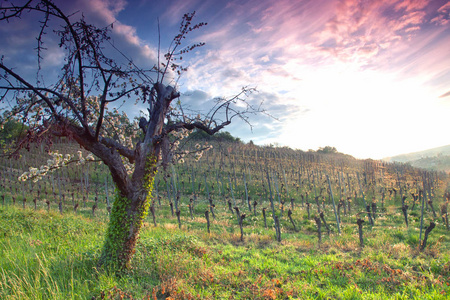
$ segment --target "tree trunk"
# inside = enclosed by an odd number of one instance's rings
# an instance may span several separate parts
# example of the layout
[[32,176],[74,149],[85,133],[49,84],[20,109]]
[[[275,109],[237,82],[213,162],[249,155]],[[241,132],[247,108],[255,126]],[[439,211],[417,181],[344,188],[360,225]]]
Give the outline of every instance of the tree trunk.
[[128,268],[130,263],[139,234],[143,221],[148,214],[151,203],[151,193],[156,173],[156,160],[151,158],[147,164],[146,171],[141,183],[135,183],[131,188],[123,189],[129,191],[128,195],[125,195],[120,191],[116,194],[112,209],[102,252],[99,263],[102,266],[119,272]]
[[[129,266],[144,218],[147,216],[151,202],[151,194],[157,170],[158,157],[168,141],[168,137],[159,140],[164,126],[164,119],[172,100],[180,96],[173,87],[166,86],[161,83],[157,83],[153,86],[157,94],[157,98],[151,111],[150,121],[146,124],[145,135],[143,141],[137,144],[134,153],[134,163],[135,169],[131,178],[121,161],[122,159],[117,151],[105,150],[102,144],[88,139],[80,140],[80,144],[84,145],[90,151],[99,157],[108,165],[114,182],[118,190],[112,209],[105,240],[99,264],[104,267],[120,272]],[[163,163],[166,159],[162,157]]]

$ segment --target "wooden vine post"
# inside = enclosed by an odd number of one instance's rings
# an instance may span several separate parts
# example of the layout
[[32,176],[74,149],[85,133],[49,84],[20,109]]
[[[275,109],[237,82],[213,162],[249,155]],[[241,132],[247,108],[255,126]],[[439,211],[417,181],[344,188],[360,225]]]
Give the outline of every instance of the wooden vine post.
[[427,227],[425,231],[424,238],[421,244],[420,250],[423,251],[425,249],[427,242],[428,237],[431,231],[435,228],[436,224],[434,222],[430,222],[430,226]]
[[294,221],[292,218],[292,212],[290,208],[288,211],[288,216],[292,225],[293,225],[294,229],[294,231],[298,232],[296,231],[298,231]]
[[338,215],[336,209],[335,201],[333,195],[332,189],[331,187],[331,183],[328,175],[326,175],[327,180],[328,182],[329,190],[333,205],[334,212],[336,220],[338,231],[339,234],[341,234],[340,225],[340,223]]
[[359,236],[360,246],[361,248],[364,247],[363,236],[363,232],[362,225],[364,222],[364,220],[363,220],[359,218],[358,217],[357,221]]
[[210,223],[209,214],[209,210],[205,210],[205,216],[207,223],[207,231],[209,235],[210,233]]
[[321,227],[321,219],[318,217],[314,217],[314,219],[316,223],[318,231],[318,242],[320,248],[322,240]]

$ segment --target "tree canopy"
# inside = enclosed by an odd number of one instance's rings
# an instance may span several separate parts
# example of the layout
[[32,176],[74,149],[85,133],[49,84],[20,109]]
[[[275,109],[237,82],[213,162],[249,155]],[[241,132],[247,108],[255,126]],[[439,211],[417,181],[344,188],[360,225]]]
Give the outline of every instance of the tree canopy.
[[189,137],[194,140],[205,140],[210,141],[229,142],[233,142],[242,143],[241,139],[238,137],[234,137],[231,133],[227,131],[223,131],[215,134],[216,135],[210,135],[203,131],[199,130],[196,130],[192,133],[191,133]]
[[5,122],[0,130],[0,141],[2,144],[2,148],[4,148],[6,143],[12,143],[17,140],[21,138],[23,138],[24,134],[27,130],[26,126],[20,122],[14,119]]
[[318,148],[317,153],[329,154],[338,153],[337,149],[334,147],[330,146],[327,146],[323,147],[319,147],[319,150]]

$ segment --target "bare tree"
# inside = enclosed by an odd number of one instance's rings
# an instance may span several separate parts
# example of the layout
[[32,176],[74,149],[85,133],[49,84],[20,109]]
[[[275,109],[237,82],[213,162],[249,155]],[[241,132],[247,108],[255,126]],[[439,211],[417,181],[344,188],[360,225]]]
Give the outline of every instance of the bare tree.
[[[182,152],[176,152],[177,140],[187,135],[190,130],[197,129],[212,135],[228,125],[235,117],[247,121],[248,115],[260,111],[260,107],[254,108],[245,101],[246,97],[253,90],[244,88],[239,94],[229,99],[219,98],[211,111],[201,117],[186,114],[178,100],[180,94],[175,86],[167,84],[169,75],[180,75],[185,69],[178,63],[182,55],[202,45],[202,43],[183,48],[181,42],[189,32],[207,24],[204,23],[192,24],[193,13],[184,15],[179,31],[161,62],[149,71],[137,66],[114,46],[110,39],[110,34],[113,24],[103,29],[88,23],[80,13],[70,14],[62,11],[52,0],[30,1],[20,7],[8,2],[0,7],[0,21],[4,23],[16,18],[22,18],[30,12],[41,14],[40,32],[37,38],[36,57],[38,64],[38,75],[44,51],[44,34],[56,34],[61,48],[65,51],[65,61],[58,78],[50,84],[43,80],[34,83],[15,71],[14,66],[6,65],[3,58],[0,62],[0,100],[10,108],[3,112],[2,122],[18,116],[27,127],[27,135],[16,144],[15,151],[37,143],[50,142],[53,136],[68,137],[90,152],[107,165],[118,191],[111,211],[110,220],[99,264],[120,270],[128,266],[138,238],[140,229],[149,209],[154,178],[159,166],[168,163]],[[133,123],[129,121],[126,115],[114,109],[109,111],[108,106],[128,99],[147,105],[148,115]],[[54,168],[68,164],[70,157],[46,168],[36,169],[21,178],[36,178]],[[126,65],[106,54],[115,52],[126,58]],[[63,26],[50,30],[50,20],[56,20]],[[139,135],[129,136],[138,131]]]

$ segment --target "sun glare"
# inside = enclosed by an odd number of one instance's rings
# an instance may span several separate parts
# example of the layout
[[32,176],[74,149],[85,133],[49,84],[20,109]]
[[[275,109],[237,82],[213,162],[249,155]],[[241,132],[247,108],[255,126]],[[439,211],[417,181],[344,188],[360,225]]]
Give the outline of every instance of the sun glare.
[[299,99],[302,107],[308,112],[300,114],[297,118],[286,121],[280,143],[304,150],[315,149],[328,145],[334,146],[341,152],[352,153],[359,158],[381,158],[406,152],[415,147],[419,150],[440,145],[432,145],[426,142],[431,137],[440,134],[438,130],[430,132],[425,129],[424,123],[433,123],[437,129],[444,125],[444,115],[438,115],[434,112],[437,104],[436,97],[419,79],[408,79],[400,80],[394,75],[369,70],[361,71],[330,67],[299,75],[304,79],[291,94]]

